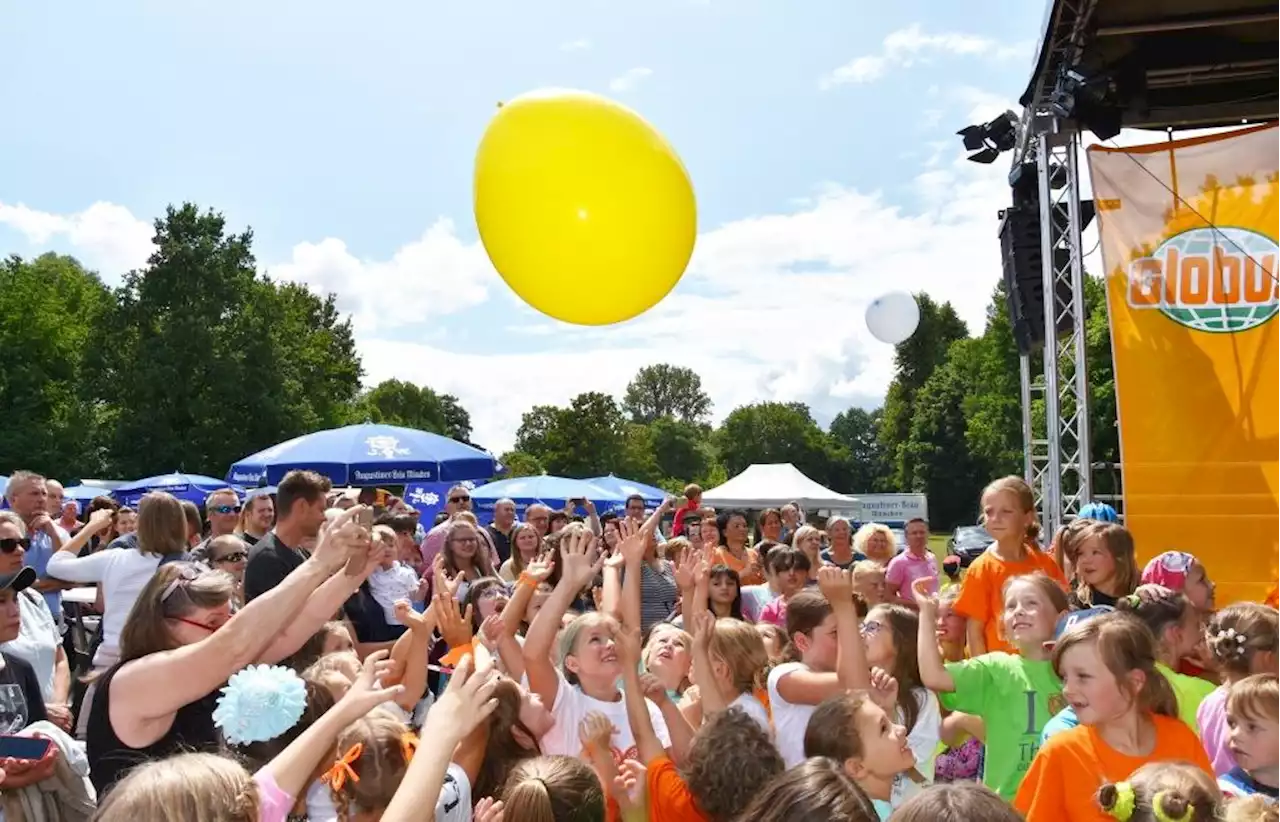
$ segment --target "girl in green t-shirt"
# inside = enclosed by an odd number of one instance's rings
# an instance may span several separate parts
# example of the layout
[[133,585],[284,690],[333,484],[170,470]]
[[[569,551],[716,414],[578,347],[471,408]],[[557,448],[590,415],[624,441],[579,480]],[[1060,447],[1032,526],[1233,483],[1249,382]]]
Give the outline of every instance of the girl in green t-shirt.
[[1011,577],[1004,585],[1001,629],[1005,640],[1018,650],[1018,654],[995,652],[958,662],[944,663],[933,633],[938,602],[921,586],[913,587],[920,615],[917,651],[923,684],[939,695],[943,708],[975,715],[983,720],[986,732],[986,757],[981,781],[1011,802],[1038,749],[1041,729],[1060,707],[1061,682],[1052,669],[1046,644],[1052,640],[1058,619],[1067,609],[1067,597],[1057,581],[1042,573]]

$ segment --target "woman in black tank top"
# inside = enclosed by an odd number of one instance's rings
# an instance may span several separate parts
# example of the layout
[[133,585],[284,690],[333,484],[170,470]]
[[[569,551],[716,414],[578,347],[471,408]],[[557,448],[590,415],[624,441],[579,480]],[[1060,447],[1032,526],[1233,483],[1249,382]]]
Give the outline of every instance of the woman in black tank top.
[[138,598],[121,633],[121,660],[100,677],[87,725],[86,738],[91,779],[100,799],[135,765],[188,751],[215,752],[220,744],[212,716],[220,690],[232,674],[252,663],[274,664],[294,653],[339,610],[343,603],[378,565],[382,551],[353,520],[357,509],[345,511],[322,534],[315,553],[274,588],[231,616],[232,580],[229,575],[189,563],[173,563],[159,567]]

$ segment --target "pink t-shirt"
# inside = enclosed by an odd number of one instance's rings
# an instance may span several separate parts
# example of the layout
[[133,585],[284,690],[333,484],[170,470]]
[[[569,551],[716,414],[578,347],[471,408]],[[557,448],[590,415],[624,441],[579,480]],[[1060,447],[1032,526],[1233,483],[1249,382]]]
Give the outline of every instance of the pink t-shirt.
[[280,788],[274,777],[265,768],[254,774],[253,779],[257,786],[259,801],[259,807],[258,818],[259,822],[286,822],[288,816],[291,812],[295,804],[295,799]]
[[758,622],[772,624],[786,631],[786,623],[787,605],[785,600],[780,596],[763,606]]
[[916,579],[927,578],[932,580],[928,590],[932,594],[936,594],[938,589],[938,569],[936,557],[928,551],[922,556],[917,556],[909,550],[895,555],[887,565],[885,577],[887,587],[902,598],[910,602],[914,599],[912,587]]
[[1197,711],[1197,719],[1200,729],[1201,740],[1214,768],[1215,775],[1221,777],[1237,766],[1229,747],[1229,737],[1226,710],[1228,687],[1224,685],[1218,687],[1202,700]]

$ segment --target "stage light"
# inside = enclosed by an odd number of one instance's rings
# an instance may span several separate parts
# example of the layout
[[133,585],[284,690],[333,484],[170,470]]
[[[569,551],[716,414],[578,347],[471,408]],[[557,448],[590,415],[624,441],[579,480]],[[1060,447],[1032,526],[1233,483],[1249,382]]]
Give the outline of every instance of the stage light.
[[1112,102],[1111,88],[1114,77],[1111,72],[1089,77],[1074,68],[1064,67],[1061,71],[1049,98],[1049,105],[1055,116],[1065,119],[1074,120],[1082,127],[1092,131],[1099,140],[1106,140],[1119,134],[1122,124],[1122,109]]
[[968,157],[970,161],[985,164],[993,163],[1002,152],[1012,150],[1017,144],[1019,119],[1011,110],[985,124],[967,126],[956,133],[962,138],[966,151],[975,152]]

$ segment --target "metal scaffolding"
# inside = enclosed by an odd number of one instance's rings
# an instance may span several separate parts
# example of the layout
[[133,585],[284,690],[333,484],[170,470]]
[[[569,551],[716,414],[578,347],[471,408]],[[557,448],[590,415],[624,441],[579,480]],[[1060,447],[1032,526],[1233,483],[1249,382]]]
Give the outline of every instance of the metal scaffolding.
[[1077,514],[1081,506],[1091,499],[1091,474],[1081,233],[1082,225],[1079,179],[1079,136],[1077,124],[1057,118],[1048,102],[1060,69],[1073,65],[1079,56],[1097,0],[1062,0],[1052,5],[1052,33],[1045,44],[1049,52],[1021,118],[1013,165],[1034,162],[1038,175],[1045,327],[1042,376],[1035,378],[1031,355],[1022,355],[1020,365],[1025,478],[1037,494],[1043,528],[1050,535]]

